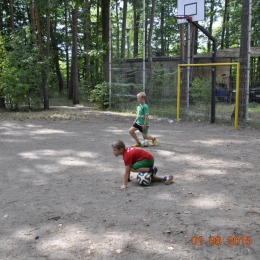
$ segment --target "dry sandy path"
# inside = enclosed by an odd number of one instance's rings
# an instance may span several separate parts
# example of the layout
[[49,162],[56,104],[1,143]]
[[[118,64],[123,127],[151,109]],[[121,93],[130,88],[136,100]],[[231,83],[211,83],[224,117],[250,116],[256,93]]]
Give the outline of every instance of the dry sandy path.
[[133,143],[128,133],[134,116],[100,113],[82,109],[80,119],[62,120],[53,119],[37,120],[29,116],[24,120],[1,119],[0,124],[0,160],[1,164],[0,201],[0,260],[33,259],[41,260],[104,259],[222,259],[239,259],[243,260],[260,259],[260,192],[259,181],[260,143],[259,130],[247,129],[233,130],[232,126],[226,126],[194,122],[170,123],[163,119],[160,121],[152,120],[150,133],[158,138],[158,146],[145,148],[155,156],[156,165],[159,169],[158,174],[174,174],[175,184],[167,186],[161,183],[154,183],[148,187],[142,187],[137,184],[133,175],[126,192],[118,189],[121,184],[124,168],[122,158],[115,158],[110,145],[114,140],[121,139],[129,146]]

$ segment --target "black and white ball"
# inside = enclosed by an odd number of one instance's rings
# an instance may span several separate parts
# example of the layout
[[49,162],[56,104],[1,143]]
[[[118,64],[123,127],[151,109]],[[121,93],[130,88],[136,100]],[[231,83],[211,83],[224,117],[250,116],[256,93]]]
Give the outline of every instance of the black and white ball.
[[152,178],[151,173],[143,172],[139,173],[138,172],[137,178],[137,182],[141,185],[143,185],[147,186],[151,184],[151,182]]
[[141,146],[144,147],[148,147],[150,145],[149,140],[148,140],[145,139],[141,141]]

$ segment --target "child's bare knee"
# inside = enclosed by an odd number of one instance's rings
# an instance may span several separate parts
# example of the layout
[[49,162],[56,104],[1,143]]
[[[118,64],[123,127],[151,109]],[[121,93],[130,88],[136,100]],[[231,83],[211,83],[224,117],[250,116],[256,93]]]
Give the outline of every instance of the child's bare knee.
[[134,134],[136,130],[135,128],[131,127],[129,130],[130,135],[131,134]]

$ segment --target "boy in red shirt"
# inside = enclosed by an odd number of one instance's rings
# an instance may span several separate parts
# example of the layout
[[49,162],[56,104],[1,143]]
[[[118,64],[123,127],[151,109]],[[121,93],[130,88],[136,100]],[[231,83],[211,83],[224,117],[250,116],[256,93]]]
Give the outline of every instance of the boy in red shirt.
[[125,165],[125,171],[123,185],[118,188],[122,189],[126,189],[128,181],[130,181],[130,172],[147,172],[151,173],[152,177],[152,181],[161,181],[165,183],[167,185],[173,183],[173,177],[172,175],[163,177],[161,176],[156,176],[157,171],[158,171],[157,167],[154,167],[154,157],[148,152],[144,150],[136,148],[130,147],[126,147],[123,141],[119,140],[112,144],[112,148],[115,156],[117,157],[122,154]]

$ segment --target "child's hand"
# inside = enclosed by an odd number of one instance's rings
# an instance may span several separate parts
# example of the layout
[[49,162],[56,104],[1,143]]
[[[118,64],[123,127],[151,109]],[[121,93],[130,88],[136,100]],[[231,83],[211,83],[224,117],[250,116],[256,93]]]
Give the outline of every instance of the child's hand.
[[123,185],[118,188],[122,190],[126,189],[126,185]]

